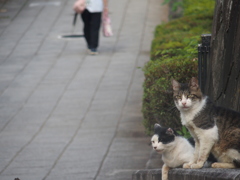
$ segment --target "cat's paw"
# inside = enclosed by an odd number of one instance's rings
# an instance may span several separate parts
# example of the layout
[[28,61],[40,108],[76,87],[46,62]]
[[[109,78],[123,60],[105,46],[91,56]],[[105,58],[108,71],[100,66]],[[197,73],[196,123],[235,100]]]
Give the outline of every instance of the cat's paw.
[[163,171],[162,174],[162,180],[168,180],[168,171]]
[[210,166],[213,168],[219,168],[219,163],[214,163]]
[[166,177],[162,177],[162,180],[168,180],[168,179],[167,175]]
[[199,169],[203,167],[203,163],[195,163],[191,165],[191,168],[194,169]]
[[183,166],[183,168],[191,168],[192,163],[184,163]]
[[229,168],[227,169],[235,168],[234,164],[232,163],[221,163],[218,162],[214,163],[210,166],[213,168]]

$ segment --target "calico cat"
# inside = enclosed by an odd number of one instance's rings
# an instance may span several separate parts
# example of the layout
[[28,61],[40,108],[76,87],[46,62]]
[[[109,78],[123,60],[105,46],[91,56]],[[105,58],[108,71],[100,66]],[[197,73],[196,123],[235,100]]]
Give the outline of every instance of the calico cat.
[[153,149],[162,154],[162,159],[164,163],[162,167],[162,180],[167,180],[168,178],[168,172],[170,168],[180,167],[181,166],[185,163],[187,163],[192,159],[194,158],[194,148],[188,141],[188,140],[183,137],[178,135],[173,129],[161,127],[159,124],[155,124],[154,127],[154,134],[151,139]]
[[198,79],[193,77],[188,84],[182,84],[173,79],[172,81],[173,91],[173,97],[175,104],[177,108],[180,112],[181,121],[182,125],[186,126],[191,134],[195,141],[195,147],[194,158],[188,163],[183,166],[185,168],[202,168],[204,163],[207,159],[211,151],[218,162],[212,164],[213,168],[240,168],[240,113],[232,110],[221,107],[215,106],[207,96],[202,93],[198,83]]

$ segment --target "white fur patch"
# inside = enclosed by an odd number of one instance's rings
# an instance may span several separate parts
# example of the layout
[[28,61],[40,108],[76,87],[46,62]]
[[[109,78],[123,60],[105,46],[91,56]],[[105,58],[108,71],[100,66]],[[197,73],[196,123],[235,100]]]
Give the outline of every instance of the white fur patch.
[[225,162],[232,163],[234,159],[235,160],[240,160],[240,154],[237,150],[233,149],[229,149],[225,152],[227,153],[223,153],[218,157],[218,161],[221,162]]
[[194,128],[194,132],[190,132],[193,133],[197,138],[197,139],[201,141],[201,140],[208,139],[210,141],[214,141],[215,143],[218,139],[218,129],[216,125],[212,128],[208,129],[204,129],[198,128],[195,126]]
[[166,150],[163,154],[162,158],[164,162],[165,163],[170,167],[176,167],[181,166],[185,163],[189,162],[193,157],[194,149],[186,139],[182,137],[176,137],[173,145],[174,147],[169,148],[169,151]]
[[240,160],[240,154],[237,150],[233,149],[228,149],[226,153],[226,154],[234,160],[235,159],[236,159]]

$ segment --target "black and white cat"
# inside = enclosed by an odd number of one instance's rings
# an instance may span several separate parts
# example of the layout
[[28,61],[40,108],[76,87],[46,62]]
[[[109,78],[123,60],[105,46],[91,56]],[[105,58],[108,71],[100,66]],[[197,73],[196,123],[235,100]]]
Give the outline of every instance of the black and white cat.
[[162,154],[162,159],[164,163],[162,167],[162,180],[167,180],[168,178],[168,172],[170,168],[174,168],[183,166],[183,164],[187,163],[192,159],[194,158],[194,147],[190,144],[188,140],[183,137],[178,135],[173,129],[161,127],[159,124],[155,124],[154,127],[154,134],[151,139],[151,141],[153,149]]
[[207,159],[211,151],[215,158],[217,158],[218,162],[212,164],[213,168],[240,168],[240,113],[232,110],[220,107],[215,106],[207,96],[203,95],[199,86],[197,78],[192,77],[189,83],[183,84],[180,83],[175,80],[172,80],[173,92],[173,97],[175,104],[177,108],[180,112],[181,120],[182,125],[186,126],[191,134],[195,141],[195,148],[194,157],[188,164],[184,164],[184,168],[202,168],[204,163]]

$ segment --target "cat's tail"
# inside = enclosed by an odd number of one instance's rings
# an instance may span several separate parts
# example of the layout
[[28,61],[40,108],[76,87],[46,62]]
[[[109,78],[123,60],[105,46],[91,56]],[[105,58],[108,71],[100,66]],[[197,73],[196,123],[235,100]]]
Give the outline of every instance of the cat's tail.
[[234,161],[233,159],[233,163],[236,168],[240,168],[240,160],[239,159],[235,159]]

